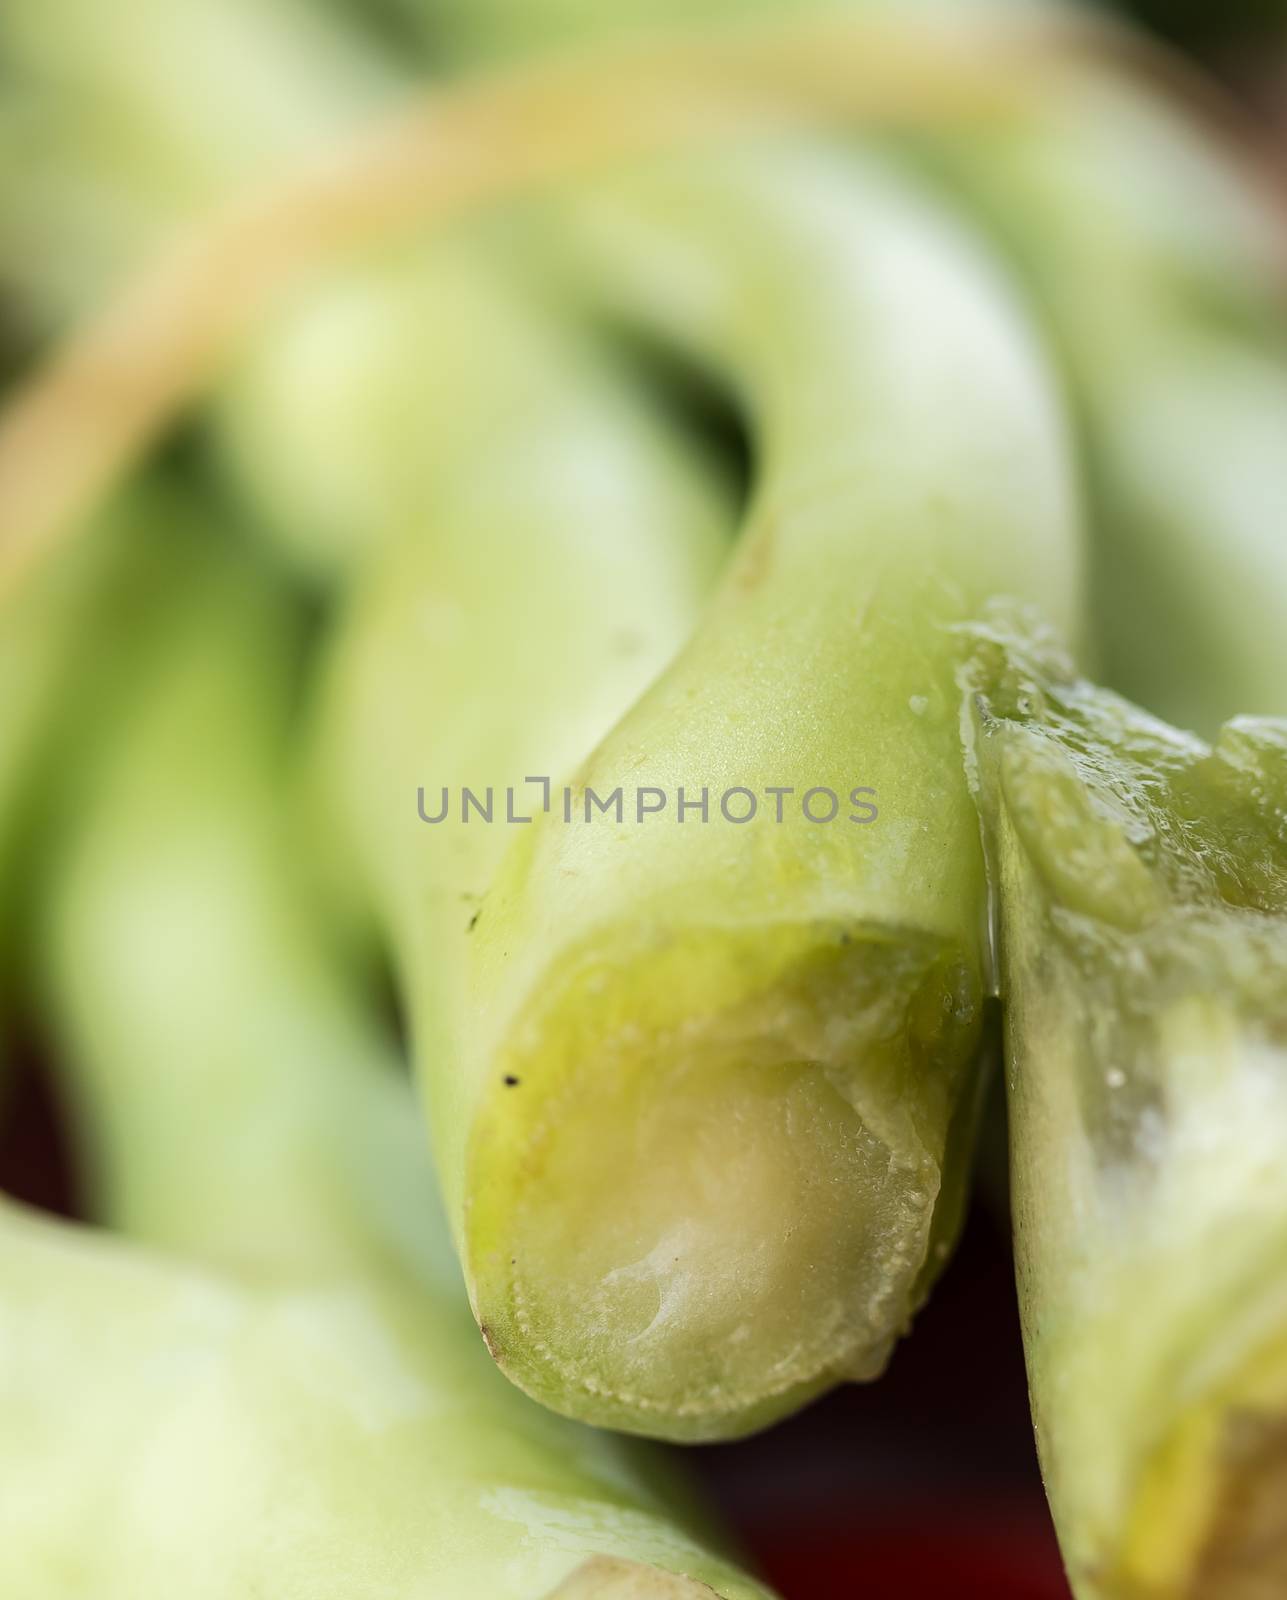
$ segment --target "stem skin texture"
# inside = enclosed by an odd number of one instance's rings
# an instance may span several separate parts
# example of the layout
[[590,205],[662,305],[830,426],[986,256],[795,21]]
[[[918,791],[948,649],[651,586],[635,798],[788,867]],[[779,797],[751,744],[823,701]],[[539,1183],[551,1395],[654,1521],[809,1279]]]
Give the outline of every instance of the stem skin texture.
[[[557,495],[538,503],[499,455],[414,560],[378,584],[334,671],[338,762],[393,913],[438,1140],[439,1165],[478,1318],[503,1369],[553,1408],[634,1430],[693,1439],[760,1427],[844,1376],[874,1376],[948,1249],[977,1096],[984,889],[978,830],[958,756],[952,624],[1003,592],[1043,604],[1070,631],[1077,606],[1077,521],[1057,410],[1031,338],[984,259],[883,176],[844,173],[817,152],[779,149],[615,187],[565,224],[641,325],[674,313],[673,344],[744,391],[761,460],[750,523],[724,585],[696,636],[648,694],[637,695],[681,638],[678,610],[660,606],[658,549],[646,588],[638,577],[641,543],[620,512],[568,498],[589,462],[556,441],[540,449]],[[555,805],[519,829],[451,819],[430,829],[410,811],[409,753],[430,793],[555,776]],[[558,782],[579,819],[588,792],[655,784],[671,796],[666,818],[563,822]],[[874,786],[885,809],[874,825],[809,823],[797,807],[805,789]],[[727,785],[793,789],[783,820],[734,826],[713,809]],[[679,786],[712,792],[710,823],[674,816]],[[645,659],[624,651],[626,636],[646,640]]]
[[319,946],[315,915],[292,876],[293,829],[281,806],[292,675],[289,617],[238,561],[210,544],[188,548],[187,580],[129,648],[139,665],[128,697],[100,707],[112,732],[87,754],[48,882],[42,965],[72,1092],[91,1140],[97,1212],[130,1242],[5,1209],[0,1225],[6,1338],[0,1392],[9,1462],[0,1503],[0,1584],[6,1593],[139,1600],[179,1593],[205,1600],[383,1595],[430,1600],[540,1600],[581,1571],[584,1594],[765,1597],[766,1592],[710,1551],[699,1520],[648,1450],[549,1417],[496,1374],[467,1312],[424,1159],[415,1110],[380,1034]]
[[1228,723],[1213,746],[1170,729],[998,630],[984,646],[971,678],[980,796],[995,863],[1008,1060],[1015,1226],[1021,1303],[1039,1446],[1073,1587],[1084,1600],[1270,1600],[1287,1584],[1287,1544],[1281,1510],[1287,1487],[1287,1170],[1281,1156],[1287,1134],[1287,723],[1249,718]]

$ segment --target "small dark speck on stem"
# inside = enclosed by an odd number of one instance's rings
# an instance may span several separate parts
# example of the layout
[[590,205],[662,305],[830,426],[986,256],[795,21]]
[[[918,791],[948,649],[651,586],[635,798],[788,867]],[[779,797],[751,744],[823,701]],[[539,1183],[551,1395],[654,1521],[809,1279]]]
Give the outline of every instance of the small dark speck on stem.
[[503,1081],[506,1087],[517,1087],[520,1083],[520,1078],[512,1074],[505,1074]]
[[481,916],[481,907],[472,914],[468,926],[468,931],[473,932]]

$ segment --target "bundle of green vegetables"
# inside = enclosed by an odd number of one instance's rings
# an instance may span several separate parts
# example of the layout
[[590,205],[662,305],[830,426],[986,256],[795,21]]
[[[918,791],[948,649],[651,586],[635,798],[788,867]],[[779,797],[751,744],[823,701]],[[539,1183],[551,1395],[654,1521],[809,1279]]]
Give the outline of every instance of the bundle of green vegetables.
[[[6,1209],[0,1572],[15,1595],[522,1596],[754,1596],[665,1464],[581,1423],[679,1441],[757,1430],[841,1380],[876,1378],[950,1255],[965,1203],[1000,1000],[1018,1269],[1038,1441],[1073,1589],[1097,1600],[1236,1600],[1287,1593],[1287,1165],[1287,394],[1286,226],[1272,184],[1177,66],[1101,20],[1035,6],[721,3],[393,0],[344,7],[262,0],[10,1],[0,18],[0,279],[25,370],[0,421],[0,1007],[44,1019],[99,1234]],[[380,995],[387,966],[404,1012],[446,1223]]]

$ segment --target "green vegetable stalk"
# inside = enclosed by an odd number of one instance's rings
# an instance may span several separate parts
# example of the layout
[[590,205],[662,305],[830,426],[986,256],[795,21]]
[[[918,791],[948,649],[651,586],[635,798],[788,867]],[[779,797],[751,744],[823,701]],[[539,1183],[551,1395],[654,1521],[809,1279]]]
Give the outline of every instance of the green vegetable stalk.
[[159,562],[150,594],[133,560],[130,517],[114,503],[101,509],[86,540],[54,555],[19,595],[0,593],[0,855],[0,1067],[14,1010],[21,1009],[28,976],[27,929],[38,884],[38,867],[47,818],[63,788],[63,766],[70,728],[75,721],[80,682],[106,671],[96,646],[110,627],[127,627],[129,610],[157,602],[165,585]]
[[1093,605],[1108,681],[1171,721],[1210,732],[1231,714],[1281,714],[1287,682],[1287,633],[1281,625],[1287,582],[1287,547],[1277,533],[1287,512],[1287,293],[1287,228],[1266,183],[1210,126],[1130,83],[1106,77],[1053,86],[1041,106],[994,130],[976,129],[960,141],[924,141],[929,162],[1011,250],[1054,334],[1084,423],[1096,530]]
[[[393,919],[447,1195],[477,1314],[501,1367],[554,1408],[641,1431],[691,1439],[759,1427],[842,1377],[877,1373],[951,1244],[977,1095],[985,895],[977,825],[959,761],[953,627],[998,593],[1027,598],[1074,632],[1078,581],[1077,519],[1059,412],[1024,320],[979,250],[880,171],[854,172],[822,150],[768,147],[623,183],[559,217],[562,230],[625,315],[722,379],[744,401],[755,454],[755,490],[742,545],[701,628],[656,685],[630,705],[676,640],[625,523],[586,508],[523,537],[529,489],[498,462],[438,523],[434,542],[389,565],[333,670],[332,763]],[[594,457],[569,441],[540,451],[549,478],[597,482]],[[492,796],[492,825],[467,806],[462,788]],[[600,720],[571,717],[591,686]]]
[[238,185],[312,152],[386,103],[399,76],[361,31],[303,0],[125,0],[107,9],[89,0],[63,0],[53,7],[34,0],[10,0],[0,17],[0,189],[6,224],[0,242],[0,280],[16,292],[30,314],[47,323],[83,306],[176,224]]
[[[578,381],[592,386],[579,413],[587,453],[603,452],[606,473],[636,415],[650,451],[661,428],[585,339],[565,338],[504,257],[516,254],[503,228],[493,249],[484,229],[425,248],[422,240],[373,247],[313,275],[234,353],[199,420],[211,470],[251,513],[250,518],[307,577],[329,581],[349,573],[380,543],[431,525],[436,499],[502,418],[567,405]],[[30,109],[22,125],[22,159],[0,174],[0,195],[11,218],[24,217],[29,185],[46,211],[42,227],[13,235],[11,274],[23,299],[47,316],[80,308],[129,263],[221,195],[336,139],[363,114],[422,88],[357,25],[285,0],[212,5],[210,0],[133,0],[102,34],[94,9],[75,0],[74,15],[19,0],[0,20],[0,53],[12,75],[11,95]],[[697,470],[695,453],[656,446],[702,523],[725,497],[718,471]],[[61,261],[76,263],[77,290],[56,296]],[[245,61],[256,62],[255,92],[247,101],[243,79]],[[235,140],[225,137],[226,109],[240,110]],[[701,560],[712,571],[709,539],[700,532]],[[167,182],[152,180],[152,159],[164,162]],[[254,261],[242,261],[232,271],[253,277]]]
[[132,690],[111,704],[110,736],[88,744],[77,772],[76,803],[52,856],[43,966],[68,1077],[90,1144],[99,1214],[141,1243],[126,1243],[5,1210],[1,1226],[6,1356],[0,1390],[7,1455],[0,1505],[0,1578],[7,1593],[119,1597],[181,1592],[219,1600],[261,1592],[285,1599],[384,1594],[428,1600],[533,1600],[552,1594],[758,1597],[765,1592],[709,1551],[692,1513],[646,1453],[547,1416],[500,1379],[477,1339],[439,1228],[414,1108],[381,1037],[318,943],[315,916],[295,877],[296,830],[281,806],[294,668],[289,615],[235,559],[187,537],[178,519],[149,533],[184,548],[188,567],[166,610],[133,640]]
[[1282,1158],[1287,1116],[1287,723],[1247,718],[1230,722],[1212,747],[1075,678],[1067,666],[1000,627],[984,638],[970,675],[979,792],[996,868],[1020,1292],[1038,1436],[1051,1499],[1075,1591],[1086,1600],[1258,1600],[1281,1592],[1287,1573],[1282,1504],[1287,1484],[1287,1169]]
[[[1287,682],[1287,639],[1280,596],[1287,591],[1287,543],[1276,535],[1287,513],[1287,227],[1270,177],[1215,90],[1198,93],[1164,54],[1148,74],[1132,70],[1143,46],[1128,35],[1105,35],[1102,59],[1050,79],[1015,116],[896,141],[1010,250],[1062,356],[1088,448],[1095,543],[1090,582],[1102,674],[1121,691],[1182,726],[1212,731],[1233,713],[1280,714]],[[703,0],[678,16],[668,0],[603,8],[571,0],[400,0],[438,42],[467,57],[487,57],[657,24],[725,22],[752,14],[800,14],[777,0]],[[989,24],[1011,11],[1017,19],[1073,20],[1076,8],[989,0],[948,0],[937,9]],[[819,0],[813,9],[877,16],[896,10],[885,0]]]
[[46,774],[57,742],[53,734],[73,671],[77,642],[101,603],[98,594],[109,581],[114,558],[114,530],[103,525],[85,547],[64,553],[36,579],[21,605],[12,601],[0,605],[0,678],[5,690],[0,705],[0,908],[0,969],[7,969],[13,955],[14,928],[9,914],[21,892],[23,862],[42,797],[41,777]]
[[754,1600],[768,1593],[711,1554],[648,1463],[628,1463],[619,1440],[575,1432],[529,1405],[491,1369],[463,1306],[353,1277],[299,1283],[219,1273],[0,1203],[6,1354],[0,1389],[5,1438],[0,1507],[0,1576],[10,1592],[57,1600],[131,1600],[179,1592],[232,1600],[260,1590],[286,1600],[349,1600],[354,1593],[398,1595],[399,1600],[538,1600],[555,1595],[587,1600]]
[[[665,637],[677,643],[727,551],[735,514],[727,475],[701,448],[566,309],[550,303],[493,244],[483,229],[424,245],[417,241],[367,256],[355,267],[332,273],[278,317],[246,348],[213,401],[209,419],[217,464],[267,536],[298,570],[332,581],[356,576],[390,544],[437,543],[444,510],[467,494],[492,503],[478,515],[512,514],[515,547],[532,537],[528,529],[572,515],[637,521],[641,573],[661,528],[667,566],[685,575],[641,581],[684,596],[682,616],[665,624]],[[649,646],[640,646],[645,659],[629,682],[635,689],[647,680]],[[568,505],[560,505],[562,466],[574,482]],[[509,559],[498,542],[494,559]]]

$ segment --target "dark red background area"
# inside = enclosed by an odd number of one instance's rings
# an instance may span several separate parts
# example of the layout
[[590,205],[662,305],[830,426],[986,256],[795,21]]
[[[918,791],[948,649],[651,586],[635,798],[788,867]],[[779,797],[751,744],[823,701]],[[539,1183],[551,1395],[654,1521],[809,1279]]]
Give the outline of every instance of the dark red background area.
[[[1008,1246],[994,1209],[978,1204],[951,1267],[881,1382],[838,1390],[797,1417],[752,1440],[690,1451],[695,1468],[756,1564],[789,1600],[1069,1600],[1040,1486],[1031,1434]],[[0,1130],[0,1187],[46,1209],[76,1215],[73,1172],[59,1118],[33,1050],[20,1063]]]
[[982,1501],[976,1507],[891,1508],[887,1517],[854,1521],[848,1530],[829,1521],[791,1542],[768,1543],[759,1554],[759,1565],[788,1600],[971,1600],[1067,1600],[1068,1592],[1045,1515]]

